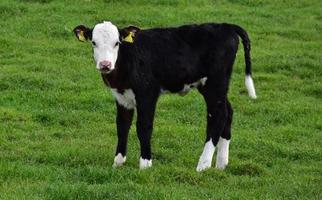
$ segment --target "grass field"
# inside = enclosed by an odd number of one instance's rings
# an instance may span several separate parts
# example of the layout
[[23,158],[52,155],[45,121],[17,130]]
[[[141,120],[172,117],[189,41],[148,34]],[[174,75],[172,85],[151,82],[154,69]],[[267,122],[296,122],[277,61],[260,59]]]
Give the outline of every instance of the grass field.
[[[0,0],[0,199],[172,199],[322,199],[322,27],[322,4],[320,0],[286,1],[274,0],[172,0],[102,0],[98,1],[90,0]],[[241,25],[248,31],[252,42],[252,55],[254,79],[259,99],[254,101],[248,97],[244,85],[244,62],[242,48],[238,54],[234,69],[229,96],[234,109],[233,138],[231,143],[229,167],[223,172],[213,168],[200,174],[194,171],[203,148],[205,133],[205,109],[202,97],[195,91],[183,98],[176,95],[162,96],[158,104],[153,139],[153,168],[142,171],[138,170],[139,146],[134,126],[130,133],[127,163],[123,168],[112,169],[116,140],[114,99],[104,85],[93,63],[90,44],[78,43],[70,31],[77,25],[84,24],[91,26],[103,20],[110,20],[121,27],[132,23],[142,28],[174,26],[190,23],[213,22],[227,22]]]

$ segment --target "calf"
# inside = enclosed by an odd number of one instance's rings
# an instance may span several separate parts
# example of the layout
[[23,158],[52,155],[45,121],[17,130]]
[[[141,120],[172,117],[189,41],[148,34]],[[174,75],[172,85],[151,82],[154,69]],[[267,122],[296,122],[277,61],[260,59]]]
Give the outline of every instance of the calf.
[[256,98],[255,90],[251,76],[250,43],[247,33],[241,27],[231,24],[220,24],[210,23],[198,25],[188,25],[172,28],[157,28],[141,30],[134,26],[119,29],[109,21],[97,24],[93,29],[82,25],[77,26],[74,30],[76,37],[81,41],[91,41],[97,70],[101,73],[104,83],[109,86],[116,101],[117,114],[116,118],[118,142],[113,167],[121,166],[126,161],[126,157],[128,133],[131,125],[135,108],[137,112],[136,130],[140,142],[141,154],[139,165],[141,170],[152,166],[151,151],[151,137],[156,106],[159,95],[165,92],[177,93],[184,95],[192,88],[197,88],[204,98],[207,108],[207,124],[205,145],[197,166],[197,171],[201,171],[211,167],[212,158],[217,145],[217,154],[216,167],[223,170],[228,163],[228,154],[231,135],[231,126],[233,111],[227,97],[228,88],[234,62],[238,48],[240,36],[244,47],[246,66],[246,77],[245,81],[250,97]]

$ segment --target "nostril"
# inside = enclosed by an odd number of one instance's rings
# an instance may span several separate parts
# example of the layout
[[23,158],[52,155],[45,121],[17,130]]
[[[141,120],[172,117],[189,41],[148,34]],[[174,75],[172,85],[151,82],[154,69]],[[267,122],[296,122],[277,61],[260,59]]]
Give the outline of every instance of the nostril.
[[110,69],[111,65],[111,62],[109,61],[104,60],[106,61],[101,61],[100,64],[101,69]]

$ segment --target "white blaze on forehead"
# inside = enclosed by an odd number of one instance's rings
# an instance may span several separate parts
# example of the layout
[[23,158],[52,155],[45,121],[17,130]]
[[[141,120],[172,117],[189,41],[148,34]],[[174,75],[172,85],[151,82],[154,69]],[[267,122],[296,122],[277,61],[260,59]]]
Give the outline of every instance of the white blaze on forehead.
[[107,44],[111,42],[118,41],[119,39],[119,33],[117,27],[110,22],[106,22],[95,25],[95,26],[93,30],[92,39],[94,40],[101,41],[101,39],[104,44]]
[[116,43],[119,42],[119,33],[117,27],[110,22],[105,22],[98,24],[94,27],[92,35],[92,41],[96,43],[93,45],[94,53],[94,60],[95,58],[97,68],[100,69],[99,63],[103,61],[107,61],[111,62],[111,69],[115,69],[115,63],[117,59],[118,51],[119,48],[118,45],[116,47]]

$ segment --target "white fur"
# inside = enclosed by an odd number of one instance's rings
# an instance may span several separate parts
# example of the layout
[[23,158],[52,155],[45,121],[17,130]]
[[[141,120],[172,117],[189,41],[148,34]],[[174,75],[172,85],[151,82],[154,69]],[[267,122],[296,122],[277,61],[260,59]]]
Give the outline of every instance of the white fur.
[[167,94],[171,92],[168,90],[166,90],[162,88],[161,87],[160,94]]
[[140,156],[139,167],[141,170],[144,169],[151,167],[152,167],[152,160],[144,159],[141,157]]
[[196,169],[199,172],[211,167],[213,155],[215,151],[215,147],[212,141],[212,139],[209,140],[209,141],[205,143],[204,149],[199,159],[198,165]]
[[120,93],[116,90],[118,89],[111,88],[112,93],[118,103],[124,107],[128,109],[132,109],[135,108],[136,104],[135,95],[132,90],[133,89],[125,89],[123,94]]
[[229,156],[229,146],[230,140],[225,139],[221,137],[220,136],[217,146],[217,153],[216,164],[216,168],[221,169],[225,169],[226,165],[227,167]]
[[97,45],[93,46],[94,54],[94,58],[96,62],[96,68],[100,70],[100,66],[99,63],[103,61],[107,61],[111,62],[111,65],[110,70],[112,70],[115,68],[115,64],[117,59],[119,47],[118,45],[115,46],[116,43],[119,42],[119,33],[117,27],[110,22],[104,22],[96,25],[93,30],[92,35],[92,40]]
[[257,98],[254,85],[252,78],[250,75],[246,75],[245,80],[245,84],[248,91],[249,96],[254,99],[256,99]]
[[114,168],[117,167],[124,165],[122,164],[125,163],[126,159],[126,155],[124,158],[121,153],[119,153],[115,156],[113,166]]
[[205,78],[200,79],[200,83],[202,84],[203,87],[206,83],[207,79],[207,77],[203,77]]
[[181,96],[184,96],[189,93],[190,89],[191,91],[190,84],[185,84],[182,90],[177,93]]
[[184,84],[184,86],[182,90],[180,92],[179,90],[179,95],[183,96],[187,94],[192,88],[195,88],[199,86],[200,85],[204,86],[206,82],[207,78],[208,77],[204,77],[199,80],[195,82],[188,84]]

